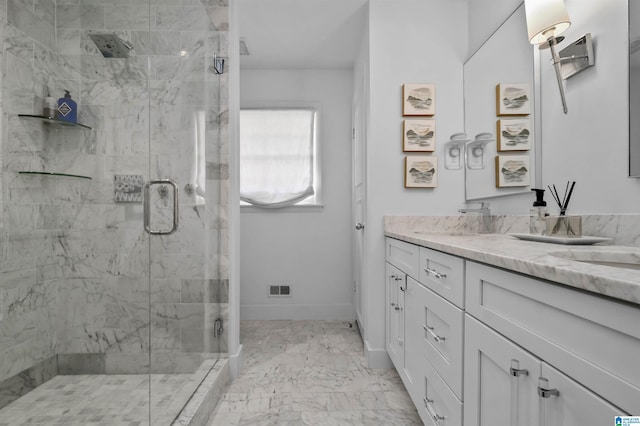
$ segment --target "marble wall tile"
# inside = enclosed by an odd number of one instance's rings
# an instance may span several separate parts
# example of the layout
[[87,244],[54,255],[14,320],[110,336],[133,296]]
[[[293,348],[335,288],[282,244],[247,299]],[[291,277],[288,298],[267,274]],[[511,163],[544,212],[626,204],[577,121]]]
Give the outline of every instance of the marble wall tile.
[[212,7],[205,7],[206,11],[215,29],[219,31],[229,31],[229,24],[228,7],[218,7],[214,6]]
[[18,58],[25,61],[32,62],[34,57],[34,41],[19,29],[12,25],[9,24],[4,26],[4,37],[3,41],[4,49],[4,53],[13,55]]
[[101,354],[93,353],[89,354],[85,353],[67,354],[61,354],[63,353],[57,355],[58,374],[63,375],[73,375],[96,374],[105,374],[105,354]]
[[101,5],[88,5],[66,4],[59,4],[56,11],[57,23],[57,29],[80,29],[105,30],[105,8]]
[[39,96],[42,100],[42,86],[38,87],[39,85],[31,63],[23,61],[10,54],[4,56],[5,65],[7,70],[3,80],[3,102],[7,105],[12,105],[12,111],[30,114],[36,112],[36,98]]
[[201,6],[186,7],[182,7],[158,5],[156,15],[156,30],[161,31],[216,31],[217,29],[214,23],[209,16],[205,8]]
[[7,0],[7,15],[8,23],[23,31],[27,35],[46,47],[51,50],[55,50],[55,28],[51,19],[52,15],[47,11],[51,8],[51,3],[46,1],[37,2],[34,9],[34,2],[27,3],[20,0]]
[[60,55],[78,55],[82,53],[81,46],[82,34],[81,30],[77,29],[73,29],[67,30],[59,29],[56,31],[57,39],[57,53]]
[[105,354],[105,374],[109,375],[118,374],[146,374],[150,373],[149,360],[149,355],[141,351],[132,353],[130,352],[113,352]]
[[171,279],[152,279],[150,284],[151,290],[150,301],[152,305],[163,303],[181,303],[181,289],[182,287],[181,280],[177,278],[173,278]]
[[[148,77],[148,61],[146,56],[132,56],[126,59],[114,58],[106,58],[96,55],[59,55],[60,69],[60,73],[74,79],[99,80],[103,81],[108,80],[116,81],[121,84],[139,80],[147,81]],[[93,103],[83,100],[83,103],[91,104]]]
[[105,29],[110,31],[115,30],[134,30],[143,31],[155,28],[149,26],[152,24],[148,6],[140,5],[142,6],[105,6]]
[[58,374],[57,367],[57,360],[54,355],[45,360],[40,362],[12,377],[0,382],[0,408],[4,407],[52,378]]
[[181,287],[181,299],[182,303],[228,303],[229,299],[229,280],[225,279],[209,279],[207,280],[183,280]]
[[133,52],[137,55],[179,55],[181,50],[180,39],[181,32],[175,31],[130,31],[130,41],[133,46]]

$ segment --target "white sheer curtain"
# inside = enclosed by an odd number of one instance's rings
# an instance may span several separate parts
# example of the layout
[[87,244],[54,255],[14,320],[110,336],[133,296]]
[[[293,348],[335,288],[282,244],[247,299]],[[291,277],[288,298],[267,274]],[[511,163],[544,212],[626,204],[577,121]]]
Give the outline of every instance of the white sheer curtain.
[[296,204],[314,194],[313,170],[314,160],[315,111],[307,109],[250,109],[240,111],[240,199],[252,205],[268,208],[278,208]]

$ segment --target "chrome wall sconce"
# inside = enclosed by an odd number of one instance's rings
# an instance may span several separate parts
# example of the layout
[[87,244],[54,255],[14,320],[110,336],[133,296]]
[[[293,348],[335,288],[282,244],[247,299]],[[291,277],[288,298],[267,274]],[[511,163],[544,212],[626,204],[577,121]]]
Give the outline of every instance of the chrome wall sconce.
[[570,27],[571,23],[563,0],[525,0],[525,7],[528,35],[531,44],[538,44],[540,50],[549,48],[551,52],[564,113],[568,112],[564,88],[562,80],[572,76],[594,64],[592,43],[590,34],[585,35],[559,54],[554,47],[565,39],[560,35]]
[[559,52],[561,66],[562,78],[565,80],[594,65],[595,65],[595,58],[591,34],[588,33],[583,36]]

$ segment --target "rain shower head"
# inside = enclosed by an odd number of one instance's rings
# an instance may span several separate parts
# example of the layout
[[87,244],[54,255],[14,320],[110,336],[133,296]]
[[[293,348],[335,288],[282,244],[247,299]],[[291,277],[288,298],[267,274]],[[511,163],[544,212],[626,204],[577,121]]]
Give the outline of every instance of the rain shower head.
[[90,33],[89,36],[105,58],[128,58],[131,50],[133,46],[128,42],[123,40],[115,34],[100,34]]

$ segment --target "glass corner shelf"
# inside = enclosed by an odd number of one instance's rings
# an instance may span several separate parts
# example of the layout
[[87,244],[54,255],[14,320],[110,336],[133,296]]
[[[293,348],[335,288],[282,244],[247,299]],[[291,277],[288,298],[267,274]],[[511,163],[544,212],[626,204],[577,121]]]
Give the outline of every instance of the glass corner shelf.
[[52,172],[34,171],[18,171],[19,174],[24,175],[40,175],[56,177],[63,177],[83,179],[90,180],[92,179],[92,177],[80,175],[69,174]]
[[78,123],[65,122],[65,121],[54,119],[44,116],[39,115],[23,114],[18,114],[18,117],[23,118],[42,121],[47,123],[52,126],[58,128],[65,127],[74,128],[87,129],[91,130],[91,127]]

